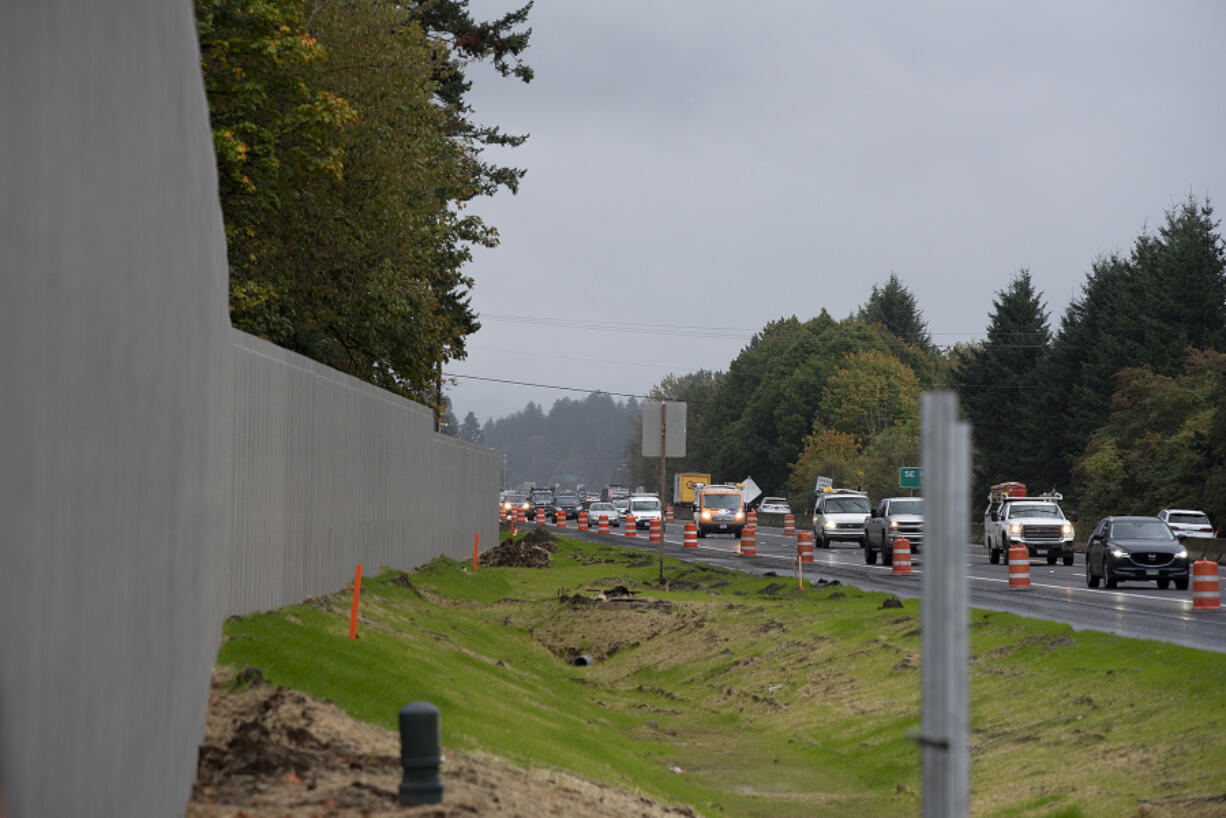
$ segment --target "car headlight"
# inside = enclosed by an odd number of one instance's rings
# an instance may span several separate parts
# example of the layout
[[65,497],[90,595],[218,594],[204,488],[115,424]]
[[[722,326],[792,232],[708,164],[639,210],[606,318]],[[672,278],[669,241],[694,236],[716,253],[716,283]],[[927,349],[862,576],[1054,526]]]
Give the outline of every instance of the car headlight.
[[1062,526],[1062,535],[1067,537],[1068,536],[1073,536],[1074,532],[1074,528],[1071,523],[1065,522]]
[[708,521],[711,519],[711,514],[710,510],[704,509],[701,514],[702,519]]
[[1022,530],[1021,523],[1012,523],[1009,527],[1009,533],[1013,535],[1020,535]]
[[744,517],[744,511],[737,511],[734,516],[735,521],[741,521]]
[[897,520],[890,519],[889,524],[889,528],[893,529],[897,529],[898,528],[898,524]]
[[824,523],[824,528],[831,529],[835,528],[835,523],[831,520],[825,520]]
[[1175,557],[1177,559],[1188,559],[1188,552],[1187,547],[1181,546],[1179,550],[1176,552]]
[[1109,551],[1111,556],[1117,559],[1122,559],[1130,556],[1128,551],[1118,546],[1109,546]]

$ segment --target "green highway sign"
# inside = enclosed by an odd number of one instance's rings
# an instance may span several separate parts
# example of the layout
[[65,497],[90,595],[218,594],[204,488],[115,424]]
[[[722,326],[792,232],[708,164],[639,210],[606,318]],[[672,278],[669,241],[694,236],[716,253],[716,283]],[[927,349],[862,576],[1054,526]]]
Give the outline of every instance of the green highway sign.
[[903,467],[899,469],[899,487],[907,489],[918,489],[922,487],[923,479],[923,471],[921,467]]

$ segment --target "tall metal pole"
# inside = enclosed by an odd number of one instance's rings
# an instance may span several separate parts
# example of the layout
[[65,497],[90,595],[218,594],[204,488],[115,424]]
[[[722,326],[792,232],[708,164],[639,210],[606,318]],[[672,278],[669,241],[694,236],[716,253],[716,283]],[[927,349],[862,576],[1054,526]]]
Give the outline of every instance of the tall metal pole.
[[922,805],[925,818],[959,818],[968,815],[969,767],[968,738],[969,712],[968,675],[968,607],[966,545],[969,541],[970,425],[958,419],[958,402],[954,392],[926,392],[922,399],[921,461],[923,469],[926,537],[922,595],[922,709],[920,741],[922,752],[923,786]]
[[660,585],[664,584],[663,554],[664,506],[666,495],[665,481],[666,475],[667,416],[666,410],[667,402],[661,400],[661,437],[660,460],[660,488],[659,493],[661,508],[661,518],[660,523],[661,535],[658,544],[659,579]]

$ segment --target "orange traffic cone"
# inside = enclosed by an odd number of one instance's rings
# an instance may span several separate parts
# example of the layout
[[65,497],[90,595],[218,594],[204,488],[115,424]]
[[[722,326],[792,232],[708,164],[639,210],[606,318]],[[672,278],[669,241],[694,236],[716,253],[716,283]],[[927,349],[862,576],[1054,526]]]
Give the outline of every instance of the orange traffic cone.
[[1220,587],[1217,563],[1207,559],[1201,559],[1193,563],[1193,610],[1220,610]]
[[892,574],[911,574],[911,545],[908,539],[900,537],[893,541],[893,547]]
[[1008,589],[1030,589],[1030,561],[1028,548],[1024,545],[1014,544],[1008,549],[1008,568],[1009,572]]

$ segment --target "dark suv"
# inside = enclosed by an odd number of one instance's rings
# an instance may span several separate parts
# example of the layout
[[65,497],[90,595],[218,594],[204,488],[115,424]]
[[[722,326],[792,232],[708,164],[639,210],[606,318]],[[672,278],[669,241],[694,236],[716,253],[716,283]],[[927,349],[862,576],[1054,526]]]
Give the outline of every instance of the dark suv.
[[528,500],[528,506],[527,510],[528,522],[534,522],[538,508],[542,509],[551,518],[553,513],[554,497],[552,490],[544,489],[534,489],[529,493]]
[[558,512],[565,511],[566,519],[573,522],[577,519],[578,512],[584,508],[578,494],[568,493],[557,494],[550,512],[550,519],[556,521]]
[[1189,583],[1189,558],[1187,548],[1171,531],[1165,522],[1155,517],[1107,517],[1099,522],[1088,540],[1086,558],[1086,585],[1091,588],[1097,588],[1101,579],[1108,588],[1115,588],[1120,581],[1155,581],[1159,589],[1167,589],[1173,581],[1176,590],[1187,590]]

